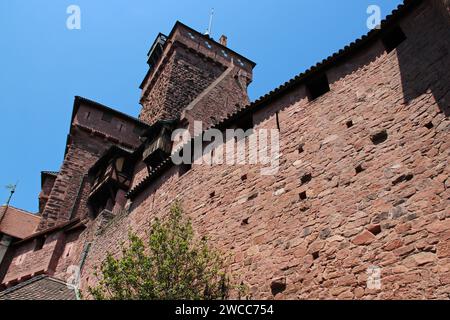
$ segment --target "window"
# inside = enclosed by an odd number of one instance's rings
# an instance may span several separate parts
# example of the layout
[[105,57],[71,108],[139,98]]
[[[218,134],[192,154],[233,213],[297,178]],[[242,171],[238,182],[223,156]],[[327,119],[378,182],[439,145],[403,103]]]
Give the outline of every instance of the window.
[[303,175],[301,178],[301,184],[303,185],[309,183],[312,179],[312,175],[308,173],[308,174]]
[[362,164],[359,165],[355,168],[356,174],[359,174],[365,171],[365,170]]
[[91,112],[87,112],[85,118],[87,119],[85,120],[89,120],[91,115]]
[[385,46],[386,50],[388,53],[392,51],[398,47],[402,42],[406,40],[406,36],[402,30],[399,26],[395,26],[394,28],[383,35],[382,40],[384,46]]
[[110,114],[105,112],[104,114],[103,112],[102,120],[109,123],[112,121],[113,116]]
[[386,130],[383,130],[371,136],[371,140],[374,145],[376,145],[380,144],[384,142],[388,139],[388,134]]
[[327,77],[326,74],[323,74],[319,76],[310,80],[306,83],[308,94],[310,101],[312,101],[318,98],[326,93],[330,91],[329,82]]

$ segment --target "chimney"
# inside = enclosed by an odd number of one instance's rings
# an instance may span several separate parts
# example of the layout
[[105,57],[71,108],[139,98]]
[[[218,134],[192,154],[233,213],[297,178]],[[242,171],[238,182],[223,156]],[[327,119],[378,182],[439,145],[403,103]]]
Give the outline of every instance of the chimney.
[[219,40],[219,43],[224,46],[227,47],[227,38],[228,40],[227,36],[223,35],[222,35]]

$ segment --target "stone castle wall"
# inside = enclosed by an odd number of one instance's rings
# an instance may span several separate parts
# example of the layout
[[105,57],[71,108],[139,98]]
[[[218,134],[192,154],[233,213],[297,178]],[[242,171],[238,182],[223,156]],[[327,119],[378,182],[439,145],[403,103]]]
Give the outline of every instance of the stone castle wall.
[[[79,264],[86,245],[91,244],[82,269],[82,290],[95,283],[94,269],[102,262],[108,252],[120,254],[119,244],[126,240],[130,229],[144,236],[152,219],[165,215],[174,199],[180,199],[198,235],[207,236],[211,245],[226,254],[228,268],[234,279],[247,285],[253,299],[310,299],[323,298],[394,299],[448,298],[450,291],[450,230],[449,129],[450,74],[448,12],[430,1],[425,1],[398,22],[407,39],[389,53],[381,40],[373,41],[325,69],[331,91],[312,101],[304,84],[297,84],[262,103],[252,113],[255,129],[279,129],[281,154],[278,172],[270,176],[261,175],[262,165],[195,165],[187,173],[174,166],[166,170],[145,189],[130,200],[128,209],[113,214],[106,212],[87,224],[87,229],[61,230],[49,235],[41,251],[35,251],[35,242],[26,242],[17,248],[5,278],[12,280],[49,269],[56,278],[68,279],[67,268]],[[111,134],[87,131],[82,123],[76,123],[78,131],[72,137],[65,161],[52,190],[43,215],[46,228],[69,219],[68,212],[75,212],[73,217],[83,217],[89,186],[75,183],[71,179],[80,178],[100,155],[102,150],[120,138],[120,127],[105,125]],[[152,124],[157,119],[174,116],[166,113],[172,108],[176,115],[225,71],[225,67],[210,71],[210,77],[199,73],[201,79],[208,79],[193,93],[183,89],[190,66],[176,57],[189,51],[179,49],[175,54],[165,56],[170,60],[150,91],[144,87],[142,120]],[[368,289],[367,280],[372,266],[381,272],[381,288]],[[133,186],[146,177],[147,170],[142,163],[137,163]],[[239,76],[226,78],[222,84],[244,88],[246,84]],[[188,55],[192,65],[203,63],[207,70],[212,61],[204,61],[196,55]],[[214,94],[200,100],[197,106],[208,105],[216,99]],[[203,45],[204,56],[217,54]],[[138,137],[134,135],[132,141],[127,138],[128,143],[136,146]],[[283,290],[273,291],[273,284],[282,284]],[[197,117],[200,111],[193,107],[191,117]],[[181,79],[169,80],[174,74]],[[174,105],[177,98],[184,103]]]
[[[101,234],[92,240],[92,246],[83,273],[83,287],[96,282],[92,276],[93,268],[103,260],[106,252],[120,252],[117,244],[125,240],[130,227],[144,235],[152,218],[164,215],[174,199],[180,199],[198,234],[208,236],[212,245],[228,255],[229,268],[234,276],[249,286],[253,298],[367,298],[417,298],[447,298],[450,291],[450,215],[449,208],[450,186],[448,161],[449,151],[449,71],[449,30],[442,14],[426,2],[399,23],[408,39],[388,54],[380,40],[326,71],[332,91],[313,101],[309,101],[305,87],[300,85],[264,105],[253,116],[256,128],[277,128],[276,113],[279,117],[281,144],[280,171],[272,177],[261,176],[259,166],[196,166],[181,177],[176,166],[168,170],[133,201],[130,212],[117,216]],[[373,266],[380,268],[382,285],[379,290],[367,288],[368,269]],[[286,289],[274,296],[270,285],[285,281]]]

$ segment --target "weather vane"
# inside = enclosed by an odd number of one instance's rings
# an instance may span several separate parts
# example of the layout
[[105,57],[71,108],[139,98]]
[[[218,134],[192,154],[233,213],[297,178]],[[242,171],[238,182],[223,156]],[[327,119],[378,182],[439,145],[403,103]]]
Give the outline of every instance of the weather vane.
[[7,201],[6,206],[9,206],[11,200],[13,195],[14,195],[15,192],[18,184],[18,182],[15,184],[11,184],[6,186],[6,190],[7,188],[10,192],[10,194]]

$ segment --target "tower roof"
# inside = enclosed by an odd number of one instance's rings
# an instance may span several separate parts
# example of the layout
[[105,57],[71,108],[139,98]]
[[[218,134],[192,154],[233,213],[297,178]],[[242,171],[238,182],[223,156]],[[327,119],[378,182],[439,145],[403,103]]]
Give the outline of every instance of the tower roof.
[[244,68],[251,70],[256,66],[256,63],[224,45],[222,43],[215,40],[208,35],[205,35],[186,25],[179,21],[177,21],[168,36],[161,33],[158,34],[151,47],[148,53],[148,63],[150,67],[145,77],[140,86],[140,90],[144,88],[146,83],[153,71],[159,63],[168,44],[177,42],[182,43],[193,50],[200,52],[208,57],[224,64],[228,64],[232,61]]

